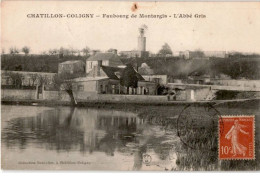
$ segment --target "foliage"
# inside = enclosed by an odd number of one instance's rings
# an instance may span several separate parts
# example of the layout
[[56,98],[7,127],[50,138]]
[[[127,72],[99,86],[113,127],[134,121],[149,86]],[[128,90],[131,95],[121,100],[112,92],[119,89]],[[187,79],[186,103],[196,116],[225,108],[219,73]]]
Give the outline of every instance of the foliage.
[[61,58],[65,56],[73,56],[77,54],[78,55],[80,55],[80,50],[74,49],[72,47],[68,48],[65,48],[61,47],[60,49],[56,51],[55,49],[54,52],[54,53],[59,54],[59,58],[60,56]]
[[22,49],[22,51],[25,55],[29,54],[30,50],[30,48],[26,46],[25,45]]
[[15,47],[11,47],[9,50],[10,54],[18,54],[19,53],[19,49],[18,49]]
[[158,54],[161,55],[165,56],[169,54],[172,55],[172,51],[170,47],[166,42],[159,51]]
[[51,49],[47,52],[51,55],[57,55],[59,52],[59,50],[57,49]]
[[38,77],[37,74],[31,74],[30,77],[32,81],[32,85],[34,85]]
[[59,73],[61,74],[56,74],[53,78],[53,83],[55,88],[59,90],[61,89],[62,90],[66,91],[70,97],[72,105],[75,106],[77,103],[73,94],[73,84],[72,79],[76,77],[75,75],[66,73]]
[[82,49],[82,51],[84,54],[84,55],[88,56],[90,53],[90,48],[86,46],[86,47]]
[[22,82],[23,78],[21,74],[18,73],[8,72],[7,71],[6,76],[9,76],[11,79],[14,87],[17,88],[21,88],[22,86]]
[[240,79],[242,78],[255,80],[260,79],[260,56],[233,56],[228,58],[221,58],[199,59],[192,59],[186,60],[181,58],[175,57],[170,57],[164,58],[160,57],[156,57],[143,60],[143,62],[146,62],[149,67],[154,70],[154,74],[165,74],[172,77],[181,79],[185,78],[195,72],[199,73],[201,75],[207,74],[213,77],[224,75],[226,75],[234,79]]
[[232,57],[224,59],[218,58],[212,58],[209,60],[211,69],[213,74],[216,75],[222,73],[229,76],[233,79],[243,78],[250,79],[260,79],[260,61],[259,56],[253,57],[249,57],[243,56],[245,57]]
[[56,55],[31,55],[33,54],[27,55],[17,55],[5,54],[1,56],[1,69],[3,70],[18,71],[39,72],[44,72],[57,73],[58,71],[58,64],[69,60],[80,60],[84,62],[86,61],[87,57],[79,56],[64,56],[61,58]]

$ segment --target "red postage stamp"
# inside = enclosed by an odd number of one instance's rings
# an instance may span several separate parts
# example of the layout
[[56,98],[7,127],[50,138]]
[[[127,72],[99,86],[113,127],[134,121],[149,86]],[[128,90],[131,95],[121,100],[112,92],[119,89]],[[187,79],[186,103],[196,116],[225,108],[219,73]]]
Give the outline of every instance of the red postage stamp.
[[222,127],[222,128],[219,132],[219,159],[223,160],[248,159],[255,159],[255,143],[254,139],[255,131],[255,125],[254,116],[250,115],[251,116],[222,116],[219,120],[219,127],[223,126]]

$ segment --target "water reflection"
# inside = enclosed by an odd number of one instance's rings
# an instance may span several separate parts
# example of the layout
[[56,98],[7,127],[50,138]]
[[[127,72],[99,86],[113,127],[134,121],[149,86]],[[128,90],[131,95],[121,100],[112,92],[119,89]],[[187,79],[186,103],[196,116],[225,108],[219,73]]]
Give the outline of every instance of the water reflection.
[[60,151],[65,150],[76,150],[78,146],[81,152],[92,152],[96,150],[101,150],[112,156],[116,146],[121,146],[128,142],[132,141],[133,137],[131,133],[136,131],[143,124],[143,120],[140,120],[135,114],[126,112],[112,111],[90,109],[64,108],[63,107],[52,110],[46,110],[34,117],[27,117],[11,119],[3,130],[3,140],[8,147],[18,146],[22,149],[27,147],[28,143],[40,144],[37,146],[41,148],[43,144],[47,149]]
[[[97,152],[103,152],[109,157],[114,157],[116,152],[127,157],[131,157],[133,161],[131,170],[137,170],[154,165],[156,167],[163,167],[159,169],[167,167],[171,168],[175,164],[173,161],[166,163],[160,161],[165,160],[170,156],[169,154],[172,149],[172,144],[160,145],[164,141],[169,141],[170,138],[173,138],[172,134],[166,134],[164,129],[159,126],[147,124],[145,120],[138,117],[137,114],[131,112],[99,109],[77,108],[60,107],[49,110],[45,110],[35,116],[27,117],[20,117],[9,120],[2,130],[2,140],[4,144],[8,149],[19,148],[21,153],[26,149],[37,148],[55,151],[58,153],[67,152],[79,152],[83,154],[87,153],[93,155]],[[143,162],[143,158],[144,154],[150,154],[153,158],[152,162],[146,163]],[[162,151],[161,146],[165,146]]]
[[[23,107],[23,109],[39,112],[34,115],[31,112],[29,116],[24,115],[18,116],[21,107],[17,106],[2,106],[2,110],[12,109],[12,112],[2,111],[2,144],[2,153],[9,157],[3,161],[8,162],[27,159],[27,161],[37,158],[41,160],[49,159],[50,161],[59,160],[85,161],[91,163],[89,166],[78,166],[73,169],[98,170],[205,170],[254,170],[259,169],[259,124],[259,111],[254,111],[251,109],[242,110],[238,112],[239,107],[226,109],[219,109],[225,114],[232,113],[247,114],[252,113],[256,114],[256,160],[250,161],[218,161],[217,136],[213,134],[218,131],[215,125],[208,128],[209,132],[205,133],[205,128],[198,128],[202,121],[197,119],[198,125],[194,125],[197,135],[187,135],[187,141],[193,141],[195,145],[201,146],[206,145],[208,150],[192,149],[182,143],[177,136],[176,121],[182,108],[159,108],[161,107],[151,108],[150,112],[146,109],[144,119],[140,113],[142,111],[135,113],[128,111],[123,111],[108,109],[75,108],[65,107],[60,107],[45,109],[38,107]],[[22,167],[16,163],[12,162],[13,168]],[[197,114],[203,114],[204,109],[198,109]],[[72,166],[62,166],[60,169],[64,169]],[[45,169],[51,169],[51,166],[46,165]],[[145,156],[150,156],[151,160],[145,158]],[[202,134],[206,140],[201,140]],[[33,155],[37,152],[37,156]]]

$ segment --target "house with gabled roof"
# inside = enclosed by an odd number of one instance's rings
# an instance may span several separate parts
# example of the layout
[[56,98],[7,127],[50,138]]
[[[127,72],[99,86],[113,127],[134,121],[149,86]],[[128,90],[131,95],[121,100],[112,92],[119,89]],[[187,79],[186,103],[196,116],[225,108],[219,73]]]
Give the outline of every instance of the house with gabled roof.
[[[83,77],[74,79],[74,84],[73,89],[76,91],[84,91],[102,94],[126,94],[127,92],[125,87],[120,84],[120,79],[125,68],[106,66],[102,65],[101,66],[102,62],[98,62],[98,65],[97,65],[88,73],[86,77]],[[136,76],[138,79],[138,87],[136,88],[130,88],[129,94],[149,94],[153,95],[156,94],[156,87],[155,83],[147,81],[137,72],[136,71]]]
[[112,50],[115,52],[100,53],[96,53],[89,57],[86,62],[86,76],[74,79],[73,88],[76,91],[82,91],[105,94],[150,94],[154,95],[156,92],[155,84],[145,80],[135,69],[134,71],[136,76],[138,80],[137,88],[130,88],[130,92],[128,86],[127,90],[123,85],[122,87],[121,77],[126,66],[121,61],[120,57],[117,55],[116,50]]
[[115,53],[109,52],[105,53],[97,53],[89,57],[86,62],[86,72],[87,74],[97,67],[99,63],[99,65],[114,67],[119,67],[124,68],[125,66],[121,61],[119,56],[114,52]]

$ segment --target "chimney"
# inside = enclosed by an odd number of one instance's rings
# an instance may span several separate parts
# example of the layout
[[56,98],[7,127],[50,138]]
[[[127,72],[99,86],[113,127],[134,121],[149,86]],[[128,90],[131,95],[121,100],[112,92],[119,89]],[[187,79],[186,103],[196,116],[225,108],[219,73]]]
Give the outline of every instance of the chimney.
[[98,50],[92,50],[92,55],[96,55],[97,51]]
[[113,54],[117,55],[117,49],[114,49],[113,52]]

